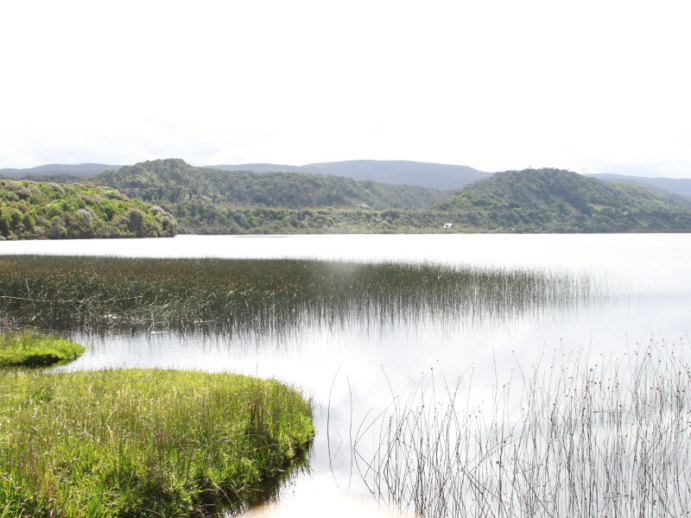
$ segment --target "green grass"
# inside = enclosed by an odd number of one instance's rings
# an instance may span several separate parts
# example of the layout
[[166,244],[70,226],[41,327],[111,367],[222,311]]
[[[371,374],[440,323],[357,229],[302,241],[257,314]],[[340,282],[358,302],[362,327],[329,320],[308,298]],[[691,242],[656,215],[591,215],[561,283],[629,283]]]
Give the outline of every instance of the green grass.
[[139,259],[35,256],[0,256],[0,315],[6,323],[52,328],[68,328],[72,326],[107,327],[157,326],[161,327],[224,326],[231,329],[274,330],[304,324],[346,322],[394,321],[400,318],[435,318],[478,319],[492,317],[507,319],[551,305],[571,306],[593,295],[589,278],[528,269],[518,270],[414,264],[334,262],[308,260],[172,259]]
[[47,336],[31,331],[26,331],[19,333],[7,333],[0,336],[0,367],[21,366],[33,367],[50,365],[72,359],[84,353],[85,349],[80,345],[55,336]]
[[163,370],[111,370],[71,373],[5,370],[0,387],[0,512],[10,516],[96,517],[103,516],[197,516],[225,509],[235,510],[271,496],[281,480],[304,461],[314,433],[310,405],[297,391],[272,380],[267,381],[237,375]]

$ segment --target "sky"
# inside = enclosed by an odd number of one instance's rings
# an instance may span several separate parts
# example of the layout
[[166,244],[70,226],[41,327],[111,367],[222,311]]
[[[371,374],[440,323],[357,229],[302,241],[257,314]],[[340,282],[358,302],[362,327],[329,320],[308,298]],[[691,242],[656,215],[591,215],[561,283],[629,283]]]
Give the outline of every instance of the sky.
[[176,157],[198,166],[260,162],[295,165],[355,159],[410,160],[466,165],[485,171],[558,166],[576,171],[691,178],[691,70],[689,63],[691,2],[685,1],[443,1],[311,0],[271,1],[42,1],[0,2],[0,167],[31,167],[48,163],[81,163],[130,164],[145,160]]

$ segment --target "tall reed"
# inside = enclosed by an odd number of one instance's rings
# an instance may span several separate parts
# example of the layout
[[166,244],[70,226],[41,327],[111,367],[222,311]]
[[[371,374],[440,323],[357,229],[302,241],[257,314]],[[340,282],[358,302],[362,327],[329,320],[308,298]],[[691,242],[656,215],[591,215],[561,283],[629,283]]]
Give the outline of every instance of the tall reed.
[[595,291],[587,276],[559,274],[535,270],[512,270],[415,264],[333,262],[301,260],[157,259],[88,258],[84,257],[6,256],[0,258],[0,317],[6,325],[27,325],[63,329],[77,326],[95,329],[132,326],[189,328],[216,327],[234,330],[273,331],[304,325],[350,322],[394,322],[398,319],[453,319],[471,322],[487,318],[509,319],[554,306],[573,306],[592,297]]
[[[684,345],[650,344],[619,360],[594,365],[585,353],[564,358],[550,366],[538,366],[524,381],[521,397],[512,397],[510,383],[495,389],[493,402],[486,406],[464,406],[460,382],[456,390],[447,390],[442,399],[436,396],[433,379],[413,389],[406,398],[395,399],[390,408],[371,422],[363,423],[355,446],[359,468],[373,495],[393,507],[428,517],[677,517],[691,514],[691,369],[681,355]],[[365,444],[374,434],[375,454],[365,454]]]

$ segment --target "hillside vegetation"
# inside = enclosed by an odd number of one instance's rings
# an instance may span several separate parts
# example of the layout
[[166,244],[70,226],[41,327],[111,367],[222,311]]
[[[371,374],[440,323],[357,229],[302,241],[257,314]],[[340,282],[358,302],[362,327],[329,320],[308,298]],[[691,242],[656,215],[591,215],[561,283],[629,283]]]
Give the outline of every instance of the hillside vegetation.
[[552,169],[529,170],[499,173],[491,178],[474,183],[443,201],[436,204],[434,208],[453,214],[458,222],[480,228],[499,228],[529,232],[691,232],[691,214],[686,203],[657,192],[650,188],[626,184],[614,184],[587,177],[568,171]]
[[165,159],[145,162],[96,175],[91,179],[95,183],[115,188],[129,196],[152,202],[181,203],[231,204],[235,206],[254,206],[275,208],[356,207],[363,205],[377,209],[397,208],[404,209],[414,209],[426,206],[444,197],[444,192],[432,188],[382,184],[371,181],[358,182],[350,178],[325,176],[301,173],[257,173],[246,171],[226,171],[194,167],[179,159]]
[[[645,187],[608,183],[567,171],[552,169],[514,171],[496,174],[443,197],[434,198],[422,207],[425,191],[388,191],[374,181],[368,192],[366,183],[336,177],[328,178],[297,173],[252,173],[199,170],[179,160],[162,160],[140,164],[112,173],[103,173],[97,178],[130,194],[161,205],[177,217],[181,233],[215,234],[386,233],[473,232],[501,231],[512,232],[691,232],[691,213],[683,200],[672,198]],[[385,194],[415,192],[419,206],[372,210],[384,204]],[[367,194],[368,208],[358,205]],[[443,229],[445,223],[453,223],[453,229]]]
[[[27,202],[30,182],[0,181],[3,186],[8,185],[0,220],[0,232],[7,237],[99,237],[139,235],[171,235],[172,214],[177,220],[179,233],[206,234],[396,233],[467,232],[691,232],[691,204],[680,196],[669,196],[646,187],[626,184],[615,184],[557,169],[510,171],[477,181],[460,190],[446,192],[420,187],[387,185],[371,181],[356,181],[348,178],[300,173],[259,173],[196,168],[178,159],[145,162],[98,174],[90,179],[97,184],[34,184],[51,208],[36,209],[32,216],[25,215],[33,210]],[[135,207],[145,214],[148,228],[125,214]],[[62,208],[63,215],[57,214],[56,197],[64,196],[72,201]],[[89,226],[81,218],[89,217],[79,210],[90,211],[93,218]],[[94,195],[107,201],[93,203]],[[453,223],[453,229],[443,229],[445,223]],[[117,209],[103,210],[116,203]],[[151,209],[147,202],[158,205]]]
[[24,181],[0,180],[0,234],[3,239],[50,239],[73,238],[114,237],[167,237],[176,235],[177,223],[171,215],[161,208],[152,206],[135,199],[130,199],[113,189],[89,184],[76,184],[64,185]]

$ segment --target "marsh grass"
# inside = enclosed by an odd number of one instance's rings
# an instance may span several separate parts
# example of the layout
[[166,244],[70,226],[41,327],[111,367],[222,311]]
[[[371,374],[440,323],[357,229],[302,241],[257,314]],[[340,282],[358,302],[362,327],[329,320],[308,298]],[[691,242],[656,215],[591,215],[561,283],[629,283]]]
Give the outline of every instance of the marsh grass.
[[157,370],[110,370],[70,373],[5,370],[0,388],[0,513],[4,508],[8,516],[167,516],[192,516],[212,513],[222,508],[236,510],[271,496],[291,469],[304,463],[314,434],[310,403],[294,390],[281,383],[228,374]]
[[414,264],[336,262],[302,260],[159,259],[90,258],[84,257],[5,256],[0,259],[0,315],[6,326],[30,326],[63,329],[77,326],[90,329],[170,327],[180,329],[219,328],[239,331],[250,328],[255,332],[272,331],[303,325],[322,324],[329,325],[354,321],[368,323],[395,322],[400,318],[478,321],[488,318],[508,319],[554,306],[572,307],[595,294],[588,277],[533,270],[511,270]]
[[[436,391],[433,379],[411,390],[407,397],[396,398],[388,410],[361,428],[355,446],[360,472],[374,495],[394,509],[401,509],[426,517],[681,517],[691,513],[691,369],[680,355],[684,345],[651,344],[619,360],[596,364],[584,353],[559,359],[551,365],[536,365],[533,372],[526,375],[521,396],[512,399],[510,383],[495,389],[492,404],[472,407],[465,400],[464,390],[450,389],[440,396]],[[374,438],[374,455],[363,455],[367,441]]]
[[63,363],[74,359],[85,352],[85,348],[79,345],[54,335],[48,336],[29,330],[21,332],[7,333],[0,335],[0,367],[20,366],[35,367],[52,365],[58,363]]

